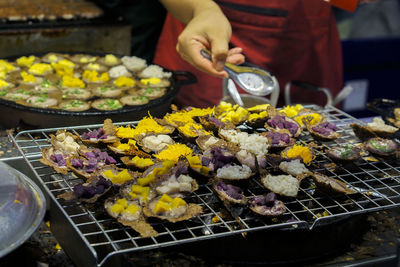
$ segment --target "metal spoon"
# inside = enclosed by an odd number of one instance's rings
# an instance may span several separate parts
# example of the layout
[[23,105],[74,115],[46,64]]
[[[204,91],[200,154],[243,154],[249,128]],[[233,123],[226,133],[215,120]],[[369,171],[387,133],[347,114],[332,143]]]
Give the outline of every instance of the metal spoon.
[[[226,62],[224,68],[227,72],[230,78],[234,80],[243,90],[253,95],[261,96],[265,96],[270,94],[278,84],[276,78],[266,71],[262,69],[253,67],[239,66]],[[210,60],[212,60],[210,52],[202,48],[201,52],[202,56]]]

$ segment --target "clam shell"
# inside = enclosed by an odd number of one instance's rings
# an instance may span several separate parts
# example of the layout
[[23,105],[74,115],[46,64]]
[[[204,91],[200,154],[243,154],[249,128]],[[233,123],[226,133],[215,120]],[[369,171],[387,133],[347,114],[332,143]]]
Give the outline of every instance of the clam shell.
[[257,214],[263,216],[278,216],[286,212],[286,208],[283,202],[276,199],[276,195],[272,192],[271,192],[266,195],[259,196],[255,196],[253,199],[249,201],[249,206],[250,210],[251,210]]
[[[58,164],[54,162],[50,159],[50,156],[55,152],[53,147],[45,147],[47,148],[43,148],[41,152],[42,152],[42,157],[40,160],[40,162],[51,167],[57,172],[63,174],[67,174],[69,170],[67,166],[58,166]],[[66,158],[64,155],[63,157],[66,159]],[[60,154],[62,154],[61,151]]]
[[[217,181],[219,182],[214,182],[213,189],[217,194],[219,198],[223,201],[227,201],[235,204],[239,204],[244,205],[247,203],[247,199],[243,193],[243,190],[239,187],[233,185],[227,184],[221,181]],[[228,191],[229,189],[237,191],[241,196],[241,198],[240,199],[232,197],[232,196],[228,194],[226,190],[224,190],[224,187],[226,187]]]
[[353,145],[353,146],[349,147],[345,146],[335,146],[330,148],[325,152],[327,156],[336,162],[343,163],[349,162],[357,160],[361,157],[361,149]]
[[378,137],[376,137],[370,139],[363,144],[366,150],[378,156],[389,157],[397,157],[399,150],[399,145],[394,141],[390,139],[386,139]]
[[[297,137],[301,134],[302,130],[302,129],[298,123],[293,119],[289,117],[282,115],[276,115],[267,120],[267,121],[264,126],[266,129],[278,131],[287,130],[289,131],[285,133],[287,133],[292,137]],[[283,121],[290,123],[294,127],[292,128],[287,128],[287,124],[286,126]],[[279,121],[278,123],[277,123],[272,120]],[[281,121],[283,122],[281,124],[280,120]],[[291,131],[289,130],[292,129]]]
[[317,188],[325,192],[330,193],[336,193],[351,194],[356,193],[353,189],[349,188],[345,183],[341,181],[327,176],[320,173],[314,172],[311,176],[315,182],[317,186]]

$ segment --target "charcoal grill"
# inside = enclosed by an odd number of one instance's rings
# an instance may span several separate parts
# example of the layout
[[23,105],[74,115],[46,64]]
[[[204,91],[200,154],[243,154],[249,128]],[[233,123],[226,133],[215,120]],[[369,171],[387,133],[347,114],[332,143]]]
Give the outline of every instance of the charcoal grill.
[[[105,214],[103,208],[95,205],[82,205],[78,203],[67,203],[57,197],[60,193],[71,190],[73,185],[81,180],[71,175],[59,175],[51,168],[40,163],[41,149],[49,146],[50,134],[54,134],[59,128],[23,131],[10,137],[34,174],[34,178],[49,197],[51,230],[64,249],[78,266],[104,266],[117,262],[132,252],[141,252],[161,248],[170,248],[209,241],[217,252],[224,239],[229,243],[236,236],[242,239],[242,235],[259,235],[268,238],[267,231],[278,229],[286,233],[294,229],[317,230],[334,222],[341,221],[373,212],[400,206],[400,165],[398,160],[372,161],[367,158],[363,158],[355,164],[341,166],[334,172],[325,166],[332,161],[322,153],[318,153],[313,164],[313,170],[322,172],[337,179],[344,181],[354,187],[363,189],[362,193],[352,195],[340,196],[317,194],[311,184],[303,183],[297,199],[282,199],[288,209],[284,215],[274,220],[260,218],[248,213],[243,213],[235,219],[221,215],[222,206],[215,197],[209,183],[201,184],[199,189],[188,197],[188,201],[197,203],[203,207],[204,213],[191,220],[174,224],[166,222],[150,221],[159,234],[157,237],[144,238],[128,227],[124,227]],[[331,122],[336,124],[342,136],[339,140],[324,143],[328,146],[338,143],[359,143],[349,126],[350,122],[361,122],[340,110],[330,106],[323,108],[311,105],[306,107],[314,109],[321,113]],[[257,179],[252,179],[245,195],[250,198],[266,191]],[[61,128],[79,134],[99,127],[103,125],[87,125],[83,126]],[[303,133],[298,142],[303,143],[313,140],[307,133]],[[133,125],[137,122],[123,122],[115,125]],[[211,218],[218,218],[218,222],[212,222]],[[238,249],[243,245],[238,243]],[[267,258],[268,251],[264,251]],[[322,234],[319,239],[325,238]]]

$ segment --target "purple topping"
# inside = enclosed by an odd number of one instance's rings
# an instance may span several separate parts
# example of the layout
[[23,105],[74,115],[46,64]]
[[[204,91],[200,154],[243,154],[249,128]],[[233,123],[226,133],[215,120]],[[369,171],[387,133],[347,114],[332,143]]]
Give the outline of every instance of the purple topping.
[[215,171],[220,168],[224,166],[233,162],[235,158],[230,152],[222,150],[221,148],[217,147],[216,148],[212,148],[211,152],[213,155],[212,162],[214,165],[214,169]]
[[83,160],[81,159],[73,158],[71,162],[73,167],[78,168],[82,168],[83,166]]
[[224,191],[227,195],[236,200],[239,200],[243,198],[242,191],[242,189],[236,186],[230,185],[231,184],[226,184],[221,181],[220,180],[217,184],[217,190]]
[[95,153],[91,152],[85,152],[84,155],[86,158],[96,158],[96,157]]
[[274,132],[271,131],[267,133],[267,137],[271,139],[272,143],[272,145],[278,145],[281,143],[279,142],[284,142],[285,144],[289,144],[290,142],[290,136],[286,133],[284,133]]
[[116,164],[116,160],[112,157],[111,156],[107,156],[105,160],[105,163],[108,164]]
[[78,199],[79,198],[89,198],[93,197],[96,193],[96,188],[92,186],[83,186],[82,184],[78,184],[73,187],[74,192]]
[[284,116],[278,115],[275,116],[267,121],[270,126],[274,128],[285,129],[289,130],[289,131],[292,136],[296,134],[299,128],[297,124],[293,122],[289,121],[286,120]]
[[83,133],[81,136],[81,138],[85,140],[94,139],[106,139],[107,137],[106,133],[105,135],[105,130],[103,128],[99,128],[99,129],[88,132]]
[[211,160],[211,159],[206,157],[202,157],[201,162],[203,166],[208,166],[210,164]]
[[312,127],[312,130],[324,136],[328,136],[330,135],[337,130],[336,126],[333,124],[328,122],[324,122]]
[[213,123],[216,127],[224,127],[225,125],[226,124],[216,118],[211,116],[208,116],[208,120]]
[[96,194],[102,194],[105,190],[105,186],[103,185],[97,185],[96,188]]
[[188,171],[187,167],[183,166],[181,166],[178,168],[177,169],[175,173],[175,177],[178,177],[182,174],[187,174],[188,172]]
[[52,154],[54,155],[50,155],[50,160],[56,163],[59,167],[66,166],[66,162],[62,154]]
[[106,187],[104,188],[107,188],[111,186],[112,184],[113,183],[109,180],[104,178],[105,177],[100,176],[99,180],[97,181],[96,185],[102,185]]

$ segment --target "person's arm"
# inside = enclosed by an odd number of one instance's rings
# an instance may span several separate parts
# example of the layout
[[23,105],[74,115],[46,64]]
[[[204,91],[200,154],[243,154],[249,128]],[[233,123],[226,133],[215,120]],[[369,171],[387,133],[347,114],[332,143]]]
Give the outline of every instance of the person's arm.
[[[230,50],[228,45],[231,35],[231,27],[229,22],[217,4],[210,0],[159,0],[172,15],[186,25],[184,30],[179,37],[176,49],[183,59],[187,61],[197,68],[212,75],[222,77],[227,77],[227,73],[223,69],[225,61],[235,64],[244,63],[244,57],[241,48],[234,48]],[[200,55],[200,50],[204,48],[209,49],[212,54],[212,63]]]

